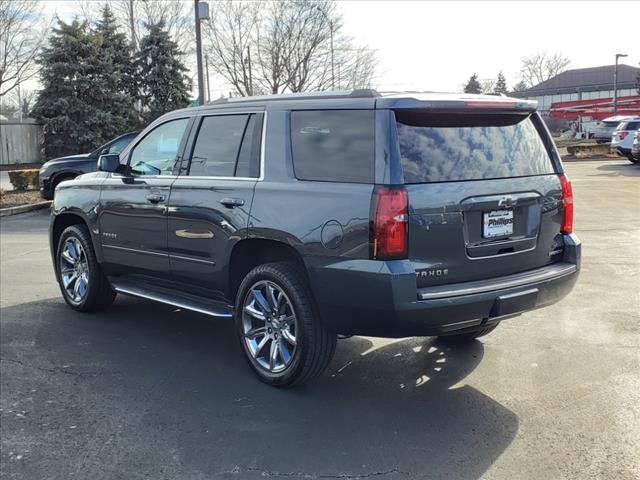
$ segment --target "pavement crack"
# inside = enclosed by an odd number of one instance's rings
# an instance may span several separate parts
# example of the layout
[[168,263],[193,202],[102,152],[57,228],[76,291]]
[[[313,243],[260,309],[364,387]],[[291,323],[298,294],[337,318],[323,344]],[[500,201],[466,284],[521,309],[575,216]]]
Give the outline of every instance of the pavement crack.
[[42,367],[25,363],[19,360],[13,359],[0,358],[0,362],[10,363],[22,366],[22,367],[29,368],[43,372],[50,373],[59,373],[80,378],[85,377],[95,377],[95,376],[108,374],[114,372],[96,371],[78,372],[70,370],[64,367],[56,367],[50,368]]
[[364,479],[377,477],[381,477],[389,475],[397,474],[413,478],[409,472],[405,472],[395,468],[389,470],[369,472],[370,473],[354,474],[343,473],[335,474],[318,474],[307,472],[283,472],[266,470],[256,467],[246,467],[245,470],[259,473],[263,476],[268,477],[301,478],[310,479],[331,479],[354,480]]

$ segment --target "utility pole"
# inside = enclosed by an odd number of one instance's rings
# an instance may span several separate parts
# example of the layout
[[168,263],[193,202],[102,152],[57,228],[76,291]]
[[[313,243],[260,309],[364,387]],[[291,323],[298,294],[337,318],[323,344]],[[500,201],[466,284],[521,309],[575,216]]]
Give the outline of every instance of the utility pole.
[[253,94],[252,73],[252,69],[250,52],[250,48],[248,45],[247,50],[247,57],[248,71],[249,81],[248,96],[252,96]]
[[617,113],[617,86],[618,66],[618,62],[619,58],[629,56],[626,54],[616,54],[615,56],[614,79],[614,84],[613,107],[613,115],[615,116]]
[[207,95],[207,102],[211,101],[210,94],[209,70],[208,56],[209,55],[205,54],[205,73],[206,77]]
[[135,25],[134,8],[133,4],[134,0],[129,0],[129,19],[131,35],[131,45],[135,50],[137,46],[137,42],[135,29]]
[[197,67],[198,89],[198,101],[199,105],[204,105],[204,81],[203,76],[202,53],[201,26],[201,20],[208,19],[209,17],[209,13],[208,4],[199,0],[194,0],[195,20],[196,45]]

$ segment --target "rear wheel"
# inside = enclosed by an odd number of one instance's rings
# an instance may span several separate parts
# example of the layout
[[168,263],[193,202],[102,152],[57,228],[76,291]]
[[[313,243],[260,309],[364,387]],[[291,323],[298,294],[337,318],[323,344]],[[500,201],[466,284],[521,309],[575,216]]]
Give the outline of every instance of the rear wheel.
[[309,287],[304,276],[294,264],[281,262],[261,265],[250,271],[241,284],[236,297],[235,322],[241,345],[247,361],[261,380],[271,385],[284,387],[304,383],[320,375],[329,364],[335,351],[337,336],[323,325],[317,313]]
[[65,229],[62,233],[59,240],[56,254],[58,282],[65,301],[75,310],[84,312],[101,310],[108,307],[113,301],[115,297],[115,293],[111,288],[97,261],[88,229],[83,225],[74,225]]
[[459,343],[470,342],[478,338],[486,335],[490,333],[497,328],[499,322],[490,326],[485,327],[475,331],[458,334],[443,335],[438,337],[441,341],[453,343]]

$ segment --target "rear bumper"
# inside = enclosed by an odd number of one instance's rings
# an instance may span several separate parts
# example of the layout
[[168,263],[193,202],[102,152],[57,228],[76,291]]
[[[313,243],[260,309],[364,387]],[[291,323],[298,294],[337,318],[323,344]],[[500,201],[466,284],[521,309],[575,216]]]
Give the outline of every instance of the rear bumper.
[[[575,235],[566,235],[564,255],[562,261],[530,271],[491,279],[420,289],[416,288],[415,270],[407,271],[407,261],[379,262],[377,271],[363,263],[359,269],[351,262],[343,268],[330,267],[312,276],[312,283],[323,319],[340,333],[389,337],[422,336],[437,335],[475,329],[499,320],[553,304],[567,295],[576,283],[580,267],[580,243]],[[323,277],[322,284],[317,282]]]
[[621,156],[626,156],[628,157],[631,153],[631,149],[629,148],[625,148],[621,146],[611,146],[610,151],[617,154]]

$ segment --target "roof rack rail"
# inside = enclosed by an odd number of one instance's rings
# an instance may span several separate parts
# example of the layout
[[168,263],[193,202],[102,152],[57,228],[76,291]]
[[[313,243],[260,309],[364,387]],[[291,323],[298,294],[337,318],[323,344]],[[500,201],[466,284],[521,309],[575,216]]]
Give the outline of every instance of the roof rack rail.
[[230,103],[275,101],[282,100],[291,100],[332,99],[349,97],[350,98],[372,98],[382,96],[375,89],[356,89],[351,91],[331,91],[311,92],[293,93],[274,95],[251,96],[245,97],[221,98],[208,102],[204,105],[214,105]]

